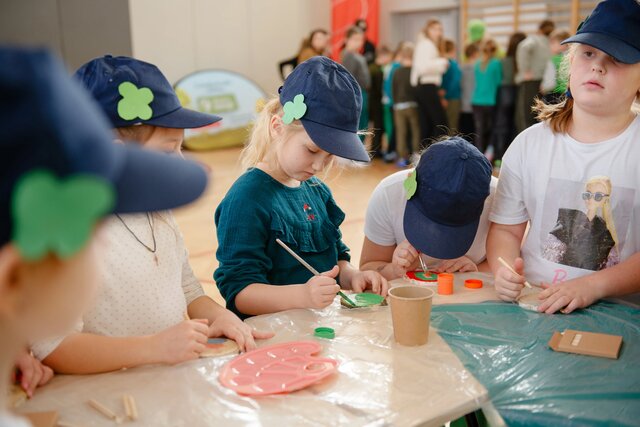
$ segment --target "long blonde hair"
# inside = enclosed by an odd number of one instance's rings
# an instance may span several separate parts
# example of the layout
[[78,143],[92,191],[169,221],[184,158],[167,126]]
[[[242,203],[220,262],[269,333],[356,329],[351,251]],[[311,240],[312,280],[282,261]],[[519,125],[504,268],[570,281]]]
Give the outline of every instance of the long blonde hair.
[[[275,153],[276,144],[287,139],[295,133],[304,131],[304,127],[299,120],[295,120],[290,124],[284,126],[284,132],[281,138],[275,138],[271,131],[271,121],[274,116],[283,116],[283,109],[278,96],[275,96],[268,101],[259,113],[253,125],[250,137],[241,154],[240,160],[243,170],[254,167],[261,162],[265,162],[274,167],[278,167],[278,162]],[[327,164],[322,174],[324,179],[336,163],[340,165],[357,165],[357,162],[353,162],[335,157]]]
[[612,184],[609,177],[600,175],[591,177],[585,184],[585,189],[588,189],[590,185],[595,184],[602,185],[606,190],[606,192],[609,196],[605,198],[601,208],[602,212],[602,217],[614,241],[614,246],[617,251],[618,243],[618,237],[614,221],[611,210],[611,203],[610,203],[612,188]]
[[[574,99],[566,95],[560,102],[553,104],[547,104],[537,97],[535,103],[532,109],[536,114],[536,118],[542,122],[546,120],[554,133],[568,133],[572,118]],[[572,58],[576,55],[577,44],[573,43],[561,61],[558,75],[560,80],[570,81],[570,67]],[[640,107],[637,103],[640,96],[640,89],[636,95],[636,101],[631,106],[631,111],[640,115]]]
[[422,30],[422,34],[423,34],[425,38],[432,41],[436,47],[440,55],[444,55],[444,36],[441,36],[438,40],[434,40],[430,38],[429,33],[430,28],[435,25],[439,25],[442,27],[441,21],[434,19],[429,19]]
[[[275,161],[274,138],[270,130],[272,117],[276,115],[282,116],[283,110],[278,97],[273,97],[267,102],[259,113],[253,124],[250,137],[241,154],[240,161],[243,169],[247,169],[255,166],[262,161],[270,163]],[[300,121],[296,120],[285,127],[285,138],[293,132],[302,130],[303,128]]]

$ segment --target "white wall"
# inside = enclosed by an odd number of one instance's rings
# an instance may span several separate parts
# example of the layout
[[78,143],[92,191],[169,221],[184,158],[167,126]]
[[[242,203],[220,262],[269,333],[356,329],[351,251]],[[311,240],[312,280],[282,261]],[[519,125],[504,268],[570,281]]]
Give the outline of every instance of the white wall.
[[24,46],[47,46],[63,57],[70,70],[74,70],[91,58],[107,53],[118,55],[131,55],[129,23],[128,0],[0,0],[0,43],[5,43]]
[[268,93],[275,93],[281,83],[277,66],[278,62],[295,55],[302,39],[315,27],[330,29],[330,0],[236,0],[232,1],[218,0],[129,0],[133,56],[157,64],[172,83],[190,72],[206,68],[222,68],[242,73],[256,82]]
[[[419,30],[421,30],[429,17],[440,19],[445,24],[451,19],[456,20],[460,5],[460,0],[380,0],[380,42],[385,44],[393,50],[401,40],[416,41],[416,37]],[[456,24],[456,29],[451,29],[452,25],[444,25],[445,35],[449,38],[457,40],[458,36],[457,32],[458,24]],[[455,19],[451,15],[453,8],[456,13]],[[407,36],[413,34],[410,38]]]

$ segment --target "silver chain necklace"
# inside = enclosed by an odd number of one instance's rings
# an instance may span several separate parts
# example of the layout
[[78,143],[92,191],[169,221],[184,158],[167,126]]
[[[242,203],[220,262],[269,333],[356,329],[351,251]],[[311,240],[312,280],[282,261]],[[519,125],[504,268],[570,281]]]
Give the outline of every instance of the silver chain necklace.
[[127,230],[141,245],[145,247],[146,250],[153,254],[156,265],[159,265],[158,260],[156,250],[157,252],[157,248],[153,224],[150,214],[146,213],[147,218],[151,232],[153,241],[153,247],[150,247],[140,240],[136,234],[129,228],[125,222],[120,216],[119,214],[115,214],[122,223]]

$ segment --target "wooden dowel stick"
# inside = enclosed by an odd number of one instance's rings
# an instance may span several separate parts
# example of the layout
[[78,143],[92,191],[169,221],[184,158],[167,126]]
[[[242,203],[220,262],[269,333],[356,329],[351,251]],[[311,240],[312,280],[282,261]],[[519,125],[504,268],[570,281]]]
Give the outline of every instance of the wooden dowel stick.
[[[505,267],[511,271],[512,273],[520,275],[514,270],[514,268],[510,265],[502,258],[502,257],[498,257],[498,261]],[[533,287],[532,286],[529,282],[525,280],[524,283],[525,286],[531,289]]]
[[109,409],[100,403],[93,399],[90,399],[88,402],[89,405],[97,411],[99,412],[106,417],[115,421],[116,420],[118,419],[117,415]]
[[[276,239],[276,242],[282,247],[299,262],[311,272],[315,276],[320,276],[320,273],[316,270],[283,242],[279,239]],[[357,305],[345,294],[341,291],[338,291],[338,294],[349,304],[354,307]]]

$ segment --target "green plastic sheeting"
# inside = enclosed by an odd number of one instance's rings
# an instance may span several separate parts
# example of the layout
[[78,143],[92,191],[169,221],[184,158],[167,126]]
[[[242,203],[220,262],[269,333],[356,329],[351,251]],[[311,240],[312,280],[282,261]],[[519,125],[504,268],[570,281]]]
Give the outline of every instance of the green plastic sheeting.
[[[527,311],[514,304],[494,303],[433,306],[431,323],[447,342],[469,371],[488,389],[492,403],[509,426],[613,425],[620,426],[640,426],[640,310],[608,302],[601,302],[589,308],[566,315],[548,315]],[[556,352],[552,351],[547,344],[554,331],[563,331],[567,329],[614,334],[623,336],[622,349],[618,360]]]

